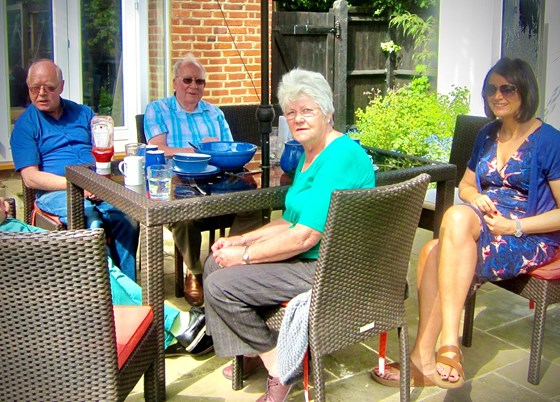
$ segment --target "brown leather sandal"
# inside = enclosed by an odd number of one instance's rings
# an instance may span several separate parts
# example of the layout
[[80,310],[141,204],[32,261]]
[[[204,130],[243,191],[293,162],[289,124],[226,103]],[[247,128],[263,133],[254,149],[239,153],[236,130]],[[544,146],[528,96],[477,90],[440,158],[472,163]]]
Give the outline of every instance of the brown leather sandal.
[[[436,360],[436,364],[439,363],[446,365],[450,367],[449,373],[453,370],[457,371],[458,380],[453,382],[448,379],[443,379],[440,373],[437,372],[437,366],[434,375],[434,381],[438,387],[446,389],[453,389],[462,387],[465,382],[465,378],[462,365],[463,357],[461,350],[456,345],[445,345],[440,347],[437,353]],[[453,353],[452,357],[442,356],[446,353]]]
[[[391,369],[398,370],[400,373],[400,363],[397,362],[385,365],[385,373],[381,376],[377,367],[371,370],[370,373],[371,377],[377,382],[390,387],[399,388],[400,386],[400,379],[392,379],[388,377],[391,376]],[[423,374],[413,362],[410,362],[410,382],[411,387],[430,387],[436,385],[432,376],[427,376]]]

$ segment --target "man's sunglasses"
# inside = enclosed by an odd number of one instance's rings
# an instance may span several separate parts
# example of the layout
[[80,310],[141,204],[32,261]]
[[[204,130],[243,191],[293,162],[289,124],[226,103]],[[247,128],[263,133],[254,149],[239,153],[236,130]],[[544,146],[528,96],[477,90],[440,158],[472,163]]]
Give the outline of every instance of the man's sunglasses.
[[486,84],[483,89],[483,95],[486,97],[494,96],[498,90],[504,98],[509,98],[517,93],[517,89],[515,85],[511,84],[503,84],[498,86],[491,84]]
[[194,82],[195,82],[197,86],[205,86],[206,82],[206,80],[204,79],[195,79],[191,77],[185,77],[181,78],[182,82],[186,85],[190,85]]
[[30,86],[29,91],[34,95],[41,93],[41,89],[44,89],[46,93],[54,93],[59,86],[60,86],[60,81],[58,84],[54,85],[46,84]]

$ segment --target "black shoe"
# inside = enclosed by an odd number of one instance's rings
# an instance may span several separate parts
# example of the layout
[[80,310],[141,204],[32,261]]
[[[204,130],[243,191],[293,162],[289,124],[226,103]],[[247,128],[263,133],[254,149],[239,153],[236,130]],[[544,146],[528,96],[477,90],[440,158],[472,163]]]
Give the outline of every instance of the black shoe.
[[198,344],[205,335],[206,326],[205,321],[204,310],[199,308],[191,308],[190,313],[190,320],[188,328],[181,334],[175,336],[179,344],[185,348],[187,352],[191,352]]
[[189,353],[193,356],[201,356],[209,353],[213,351],[214,347],[213,346],[213,341],[211,336],[205,334],[202,338],[198,343]]
[[166,358],[170,357],[174,357],[185,356],[189,354],[185,348],[178,342],[177,342],[165,348],[165,356]]

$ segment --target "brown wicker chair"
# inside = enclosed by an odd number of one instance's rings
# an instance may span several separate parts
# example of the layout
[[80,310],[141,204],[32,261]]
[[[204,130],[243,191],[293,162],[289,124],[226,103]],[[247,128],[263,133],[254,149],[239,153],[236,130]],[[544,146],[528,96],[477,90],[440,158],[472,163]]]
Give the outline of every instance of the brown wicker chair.
[[[112,304],[103,230],[69,230],[39,233],[0,233],[2,245],[0,249],[0,314],[2,330],[0,336],[0,355],[3,365],[0,375],[0,400],[40,400],[45,401],[124,400],[143,375],[145,400],[164,400],[166,395],[157,395],[157,391],[165,388],[158,386],[157,372],[154,368],[157,345],[155,326],[150,322],[151,310],[147,310],[145,331],[136,333],[140,340],[126,361],[119,360],[114,312]],[[146,309],[141,307],[123,307],[142,310],[146,314]]]
[[[331,353],[384,332],[397,328],[399,333],[401,372],[404,376],[401,385],[401,401],[409,400],[408,334],[404,300],[407,273],[412,246],[429,180],[428,174],[424,174],[404,182],[368,190],[335,191],[332,196],[329,213],[321,245],[312,291],[309,322],[309,346],[316,401],[324,401],[325,397],[322,358]],[[234,390],[242,386],[242,355],[234,359],[233,374]],[[278,329],[282,312],[277,309],[267,315],[267,324]]]
[[[233,138],[237,141],[247,142],[255,144],[260,147],[262,144],[262,137],[260,131],[260,123],[257,118],[256,114],[259,106],[259,104],[240,104],[238,105],[225,105],[220,107],[231,130]],[[283,114],[279,104],[274,104],[273,108],[275,112],[275,116],[272,122],[272,126],[278,126],[278,117]]]
[[[534,385],[538,385],[540,381],[540,367],[544,338],[544,333],[547,307],[551,304],[560,303],[560,257],[553,262],[539,268],[530,274],[522,275],[509,280],[491,282],[494,284],[521,296],[529,300],[532,307],[534,303],[534,313],[530,351],[530,356],[527,381]],[[476,293],[471,291],[465,302],[465,307],[462,342],[463,346],[468,347],[472,346],[472,338],[474,321]]]
[[66,229],[66,226],[55,216],[45,212],[38,208],[35,203],[35,190],[26,186],[22,179],[22,184],[24,207],[24,222],[48,230],[53,231]]
[[[472,152],[476,136],[480,129],[491,120],[485,117],[466,115],[458,115],[456,121],[452,145],[450,154],[449,163],[455,164],[457,168],[455,185],[457,186],[462,178],[467,167],[467,164]],[[434,231],[434,218],[436,193],[435,189],[430,189],[427,194],[421,216],[420,220],[419,227],[429,230]],[[458,196],[456,195],[454,200],[458,201]]]

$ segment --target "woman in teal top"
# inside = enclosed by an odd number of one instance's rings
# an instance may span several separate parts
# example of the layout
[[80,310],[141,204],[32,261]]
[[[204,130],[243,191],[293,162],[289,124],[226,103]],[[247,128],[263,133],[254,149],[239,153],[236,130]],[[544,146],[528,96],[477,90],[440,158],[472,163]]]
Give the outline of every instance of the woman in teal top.
[[[266,393],[258,400],[267,401],[267,395],[274,394],[274,400],[284,400],[290,388],[280,383],[277,368],[276,335],[270,331],[257,311],[259,307],[275,306],[309,290],[312,284],[320,242],[326,221],[332,190],[371,188],[375,185],[373,166],[367,154],[356,142],[334,129],[332,120],[334,112],[332,92],[326,79],[319,73],[296,69],[283,76],[278,92],[279,101],[294,139],[302,144],[304,151],[296,170],[294,181],[287,194],[284,214],[263,227],[240,236],[221,238],[212,246],[212,253],[205,263],[204,286],[207,332],[212,335],[216,354],[222,356],[246,355],[245,375],[264,364],[269,373]],[[231,367],[225,367],[224,376],[231,377]]]

